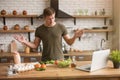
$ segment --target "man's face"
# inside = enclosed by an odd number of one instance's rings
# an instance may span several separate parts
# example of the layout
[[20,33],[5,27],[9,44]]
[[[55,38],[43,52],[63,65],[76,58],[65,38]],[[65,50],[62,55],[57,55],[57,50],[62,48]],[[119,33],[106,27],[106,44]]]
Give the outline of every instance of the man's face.
[[55,19],[55,14],[51,14],[53,15],[47,16],[45,18],[46,25],[47,24],[51,26],[53,23],[54,25]]

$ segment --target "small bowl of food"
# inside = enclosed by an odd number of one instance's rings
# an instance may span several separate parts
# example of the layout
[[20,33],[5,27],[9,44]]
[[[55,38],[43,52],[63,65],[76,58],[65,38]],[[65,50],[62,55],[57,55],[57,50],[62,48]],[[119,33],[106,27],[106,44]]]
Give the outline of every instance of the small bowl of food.
[[68,60],[59,61],[57,65],[59,66],[57,67],[64,68],[69,67],[72,61],[70,60],[72,59],[66,59]]

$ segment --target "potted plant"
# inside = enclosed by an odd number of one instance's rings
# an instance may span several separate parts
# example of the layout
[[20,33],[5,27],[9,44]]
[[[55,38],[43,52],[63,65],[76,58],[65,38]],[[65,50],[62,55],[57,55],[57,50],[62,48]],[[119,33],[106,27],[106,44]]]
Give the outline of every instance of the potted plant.
[[120,51],[118,50],[113,50],[110,55],[109,58],[113,63],[114,68],[120,68]]

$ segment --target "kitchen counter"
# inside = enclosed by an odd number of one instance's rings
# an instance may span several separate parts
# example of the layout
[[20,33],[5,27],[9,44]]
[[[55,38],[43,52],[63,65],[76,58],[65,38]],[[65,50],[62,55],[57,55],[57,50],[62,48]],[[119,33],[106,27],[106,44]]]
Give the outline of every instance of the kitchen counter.
[[[87,51],[75,52],[69,52],[63,55],[66,56],[72,56],[85,55],[92,55],[92,52],[94,51],[89,50],[91,51]],[[19,54],[21,55],[19,56],[24,57],[37,57],[37,56],[39,57],[43,54],[39,53],[32,52],[28,54],[23,52]],[[12,53],[0,53],[0,58],[5,57],[13,57]]]
[[[87,51],[73,52],[69,52],[65,54],[64,55],[64,56],[68,56],[73,57],[71,56],[76,56],[76,60],[80,61],[78,60],[83,61],[85,61],[83,60],[87,61],[91,60],[91,56],[93,51],[89,50],[91,51]],[[42,55],[43,54],[39,53],[32,52],[28,54],[23,52],[20,52],[20,56],[24,58],[24,61],[22,62],[31,62],[31,59],[29,58],[36,58],[37,61],[40,61]],[[10,63],[8,62],[13,62],[13,54],[11,53],[0,53],[0,61],[2,64],[2,59],[7,59],[6,64],[7,62]]]
[[[120,69],[113,69],[112,64],[113,63],[109,62],[106,68],[96,71],[90,73],[90,72],[81,71],[74,68],[59,68],[55,65],[51,66],[47,66],[47,69],[44,71],[35,71],[35,70],[19,73],[17,75],[9,76],[5,75],[7,74],[6,70],[7,72],[6,68],[7,70],[7,65],[8,65],[10,64],[2,63],[0,64],[1,68],[0,69],[0,80],[120,80]],[[76,65],[81,65],[90,63],[90,61],[80,61],[76,63],[78,64]]]
[[[30,54],[26,53],[20,53],[20,56],[23,57],[35,57],[39,56],[40,58],[41,54],[42,53],[28,53]],[[0,53],[0,58],[7,57],[13,57],[13,53]]]

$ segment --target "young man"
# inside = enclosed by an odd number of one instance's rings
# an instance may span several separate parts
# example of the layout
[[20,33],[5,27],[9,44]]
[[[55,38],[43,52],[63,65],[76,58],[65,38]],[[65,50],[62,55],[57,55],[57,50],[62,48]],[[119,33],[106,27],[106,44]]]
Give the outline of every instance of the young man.
[[33,43],[26,41],[24,37],[20,35],[15,35],[14,38],[20,42],[32,48],[38,48],[39,45],[42,40],[43,45],[42,60],[42,61],[53,60],[63,60],[64,58],[62,48],[62,36],[63,38],[66,42],[67,44],[72,45],[74,43],[75,39],[81,37],[83,33],[83,31],[78,29],[79,30],[76,30],[73,37],[71,38],[70,38],[64,25],[55,22],[55,12],[53,8],[47,7],[49,8],[44,9],[43,14],[44,20],[44,24],[43,24],[36,29],[35,34],[35,38],[34,43]]

